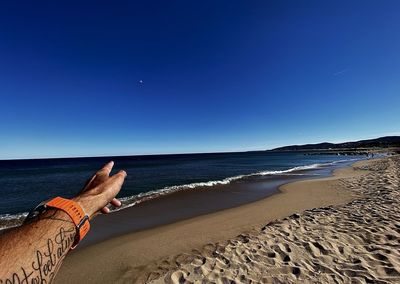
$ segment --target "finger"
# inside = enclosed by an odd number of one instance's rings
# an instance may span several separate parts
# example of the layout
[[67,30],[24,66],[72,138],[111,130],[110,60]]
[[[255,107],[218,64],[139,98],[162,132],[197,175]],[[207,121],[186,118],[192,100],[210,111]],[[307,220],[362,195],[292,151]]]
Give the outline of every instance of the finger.
[[106,181],[107,185],[104,187],[105,191],[104,189],[105,196],[107,200],[107,203],[112,201],[113,200],[120,190],[122,186],[127,175],[125,171],[121,170],[116,174],[112,176]]
[[111,177],[110,179],[114,182],[116,182],[118,184],[122,185],[123,182],[127,175],[126,171],[122,170],[120,170],[120,171],[112,176]]
[[95,187],[104,182],[109,178],[109,175],[114,165],[114,161],[110,161],[97,171],[95,175],[95,179],[91,182],[91,186],[94,187]]
[[114,165],[114,163],[115,162],[111,161],[107,163],[102,167],[102,168],[98,170],[96,174],[99,175],[109,176],[110,173]]
[[87,188],[89,188],[96,177],[96,175],[93,175],[91,178],[86,181],[85,185],[81,191],[82,192],[86,191]]
[[122,185],[124,181],[127,176],[127,175],[126,171],[122,170],[121,170],[116,174],[112,176],[113,179],[114,177],[116,182],[119,186],[123,186]]
[[107,207],[103,207],[101,210],[102,213],[104,214],[108,214],[110,211],[111,210]]
[[121,205],[121,201],[116,198],[113,198],[110,203],[114,206],[116,207],[120,207]]
[[[114,206],[116,207],[120,207],[121,206],[121,202],[118,199],[114,198],[113,199],[110,203]],[[102,213],[107,214],[110,212],[110,209],[106,206],[102,208],[101,211]]]

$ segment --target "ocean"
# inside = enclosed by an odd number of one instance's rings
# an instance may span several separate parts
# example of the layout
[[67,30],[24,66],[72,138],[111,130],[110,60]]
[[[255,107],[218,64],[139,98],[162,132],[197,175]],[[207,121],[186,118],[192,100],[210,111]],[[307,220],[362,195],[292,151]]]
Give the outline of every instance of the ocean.
[[[6,160],[0,161],[0,230],[20,223],[29,210],[41,201],[57,196],[70,197],[79,192],[86,180],[90,178],[101,165],[111,160],[115,161],[114,172],[124,168],[128,174],[125,183],[118,197],[122,200],[123,205],[121,210],[168,195],[174,192],[204,190],[205,189],[218,191],[222,186],[249,183],[262,180],[264,188],[267,181],[271,183],[279,177],[280,184],[295,178],[329,175],[333,169],[366,157],[364,156],[309,155],[305,152],[271,152],[262,151],[258,152],[191,154],[106,157],[74,158],[19,160]],[[238,205],[264,197],[271,193],[263,192],[263,188],[259,186],[255,189],[242,189],[240,197],[230,198],[228,192],[224,198],[228,203],[224,208]],[[230,203],[230,199],[235,200]]]

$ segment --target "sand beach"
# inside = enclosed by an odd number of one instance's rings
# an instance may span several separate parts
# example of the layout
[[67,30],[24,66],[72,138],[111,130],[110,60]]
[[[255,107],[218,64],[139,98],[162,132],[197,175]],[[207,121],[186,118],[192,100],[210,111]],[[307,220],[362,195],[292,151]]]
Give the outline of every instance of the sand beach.
[[400,1],[104,1],[71,3],[66,1],[2,2],[0,24],[0,114],[0,283],[54,283],[58,284],[137,283],[221,284],[244,283],[400,283],[400,133],[399,96]]
[[400,174],[400,156],[393,156],[384,158],[357,162],[352,167],[336,170],[331,177],[293,182],[280,187],[279,193],[252,203],[170,224],[113,238],[78,250],[68,255],[55,283],[284,283],[395,283],[400,281]]

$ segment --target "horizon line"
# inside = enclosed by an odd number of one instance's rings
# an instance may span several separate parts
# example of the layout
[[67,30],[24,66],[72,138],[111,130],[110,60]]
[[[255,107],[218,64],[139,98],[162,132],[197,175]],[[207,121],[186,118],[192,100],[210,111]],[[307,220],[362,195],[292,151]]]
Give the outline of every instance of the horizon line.
[[326,143],[338,144],[343,143],[356,142],[387,137],[400,136],[400,135],[385,135],[377,137],[373,136],[376,138],[367,138],[359,140],[353,141],[348,140],[336,142],[328,142],[325,140],[321,142],[310,143],[300,144],[291,144],[278,146],[273,148],[255,150],[242,150],[234,151],[236,150],[228,151],[219,151],[211,152],[213,151],[207,152],[209,151],[201,152],[194,152],[172,153],[163,153],[141,154],[106,155],[92,156],[84,156],[86,155],[78,156],[70,156],[48,157],[21,158],[0,158],[0,161],[13,161],[28,160],[61,159],[67,159],[90,158],[94,158],[117,157],[122,157],[145,156],[150,156],[173,155],[184,155],[207,154],[213,154],[236,153],[257,152],[270,151],[279,148],[283,147],[292,146],[299,146]]

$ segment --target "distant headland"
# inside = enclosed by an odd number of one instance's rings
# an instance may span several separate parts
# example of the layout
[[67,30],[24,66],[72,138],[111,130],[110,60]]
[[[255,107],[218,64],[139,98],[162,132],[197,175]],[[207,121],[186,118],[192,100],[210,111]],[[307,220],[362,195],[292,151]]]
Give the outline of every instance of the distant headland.
[[276,148],[268,151],[308,151],[317,153],[348,154],[360,154],[361,151],[366,153],[373,152],[380,152],[382,151],[396,153],[400,153],[400,136],[386,136],[373,139],[363,140],[351,142],[337,143],[332,143],[326,142],[314,144],[292,145],[281,147]]

